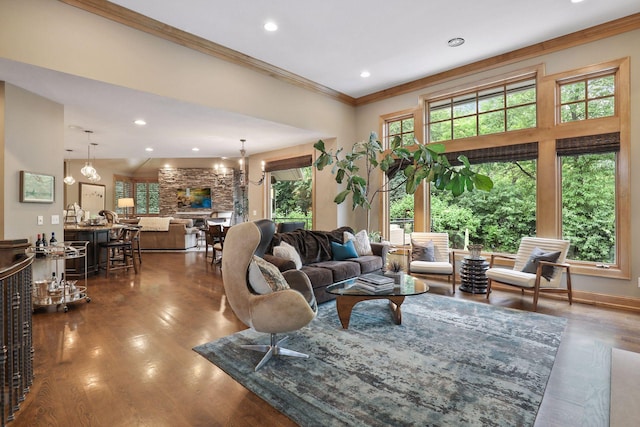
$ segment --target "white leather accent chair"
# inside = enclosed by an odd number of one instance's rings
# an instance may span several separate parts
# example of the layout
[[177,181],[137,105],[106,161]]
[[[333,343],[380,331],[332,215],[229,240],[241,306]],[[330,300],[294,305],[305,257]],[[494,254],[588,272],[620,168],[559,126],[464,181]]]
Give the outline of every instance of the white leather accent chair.
[[[534,292],[533,311],[537,311],[537,303],[540,292],[567,293],[569,304],[572,304],[572,297],[570,265],[565,262],[570,244],[568,240],[528,237],[523,237],[515,257],[509,255],[493,254],[490,260],[490,267],[487,271],[488,283],[486,298],[488,299],[491,291],[492,281],[507,285],[521,288],[523,295],[525,290],[530,290]],[[538,248],[546,252],[561,252],[556,262],[538,261],[537,268],[535,274],[522,271],[528,262],[535,248]],[[510,259],[514,260],[513,269],[494,267],[494,261],[500,258]],[[549,280],[543,276],[543,269],[546,265],[554,268]],[[565,270],[567,274],[566,288],[562,287],[562,274]]]
[[287,349],[280,346],[287,336],[276,342],[276,334],[295,331],[301,329],[313,320],[317,313],[317,307],[310,281],[304,272],[297,270],[286,271],[283,275],[290,288],[262,294],[253,293],[249,275],[249,268],[254,255],[262,257],[275,231],[275,224],[269,220],[259,220],[261,221],[241,223],[230,227],[225,240],[224,252],[228,255],[222,256],[222,269],[223,283],[227,300],[236,316],[249,327],[257,331],[270,334],[270,344],[244,345],[243,348],[266,353],[255,368],[257,372],[271,357],[281,355],[308,358],[308,355]]
[[455,259],[455,255],[449,248],[449,237],[447,233],[421,232],[413,232],[410,239],[420,244],[427,244],[432,240],[434,249],[434,262],[426,261],[412,260],[413,244],[411,244],[411,252],[409,255],[409,273],[412,275],[444,275],[448,276],[452,283],[452,291],[455,295],[456,278]]

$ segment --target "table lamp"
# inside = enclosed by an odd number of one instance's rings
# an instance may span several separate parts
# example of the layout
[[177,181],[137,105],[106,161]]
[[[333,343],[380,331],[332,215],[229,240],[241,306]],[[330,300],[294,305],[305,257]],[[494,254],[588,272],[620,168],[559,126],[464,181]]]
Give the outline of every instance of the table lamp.
[[132,198],[119,198],[117,204],[119,209],[120,208],[124,208],[125,210],[125,218],[128,218],[128,208],[133,207],[134,207],[134,199]]

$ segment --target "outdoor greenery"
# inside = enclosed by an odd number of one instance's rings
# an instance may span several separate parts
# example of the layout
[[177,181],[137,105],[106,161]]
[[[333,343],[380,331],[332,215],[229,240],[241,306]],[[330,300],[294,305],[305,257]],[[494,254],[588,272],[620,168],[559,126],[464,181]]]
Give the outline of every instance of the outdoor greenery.
[[[474,165],[479,173],[490,174],[494,184],[493,191],[459,195],[455,197],[431,187],[431,230],[448,232],[453,246],[459,248],[464,246],[465,230],[469,233],[471,243],[480,243],[489,251],[515,253],[522,237],[536,235],[536,160],[515,160]],[[616,158],[615,153],[585,154],[562,157],[562,237],[571,240],[570,259],[603,263],[615,263],[616,208],[615,185]],[[431,126],[431,140],[437,141],[450,139],[452,134],[469,136],[500,131],[504,115],[482,114],[488,110],[504,105],[499,96],[477,96],[479,115],[473,115],[476,108],[473,103],[462,101],[456,110],[453,100],[448,107],[441,102],[433,109],[434,118],[444,120],[448,126]],[[611,116],[614,114],[614,79],[611,75],[568,83],[561,87],[561,117],[564,122]],[[390,217],[398,223],[413,217],[413,196],[399,192],[390,198]],[[535,127],[535,107],[532,115],[530,107],[525,109],[513,109],[510,120],[518,128]],[[510,102],[507,97],[506,104],[517,105],[529,100],[532,88],[514,92]],[[467,121],[451,119],[462,111],[472,116]],[[411,232],[411,224],[406,224],[405,231]]]
[[[323,141],[319,140],[313,147],[321,153],[313,164],[319,171],[329,165],[333,165],[332,171],[338,184],[345,183],[345,188],[336,195],[334,202],[338,204],[342,203],[351,195],[353,209],[360,207],[367,211],[367,230],[370,225],[370,211],[373,200],[381,192],[394,192],[399,187],[403,187],[406,193],[413,194],[423,181],[431,182],[434,187],[457,196],[475,189],[487,191],[491,190],[493,184],[490,178],[473,170],[465,156],[459,156],[460,166],[452,167],[444,154],[445,148],[443,144],[431,144],[425,145],[417,143],[411,147],[406,147],[402,138],[397,136],[390,142],[389,150],[384,150],[375,132],[371,132],[368,140],[355,143],[350,152],[343,153],[343,148],[334,151],[327,151]],[[388,181],[378,186],[373,180],[379,179],[375,171],[386,173],[395,168],[402,177],[395,187],[391,187]]]
[[277,219],[285,219],[288,221],[303,220],[310,226],[312,218],[312,172],[311,167],[300,168],[303,178],[302,180],[284,181],[284,180],[272,182],[271,186],[273,193],[272,202],[272,218]]

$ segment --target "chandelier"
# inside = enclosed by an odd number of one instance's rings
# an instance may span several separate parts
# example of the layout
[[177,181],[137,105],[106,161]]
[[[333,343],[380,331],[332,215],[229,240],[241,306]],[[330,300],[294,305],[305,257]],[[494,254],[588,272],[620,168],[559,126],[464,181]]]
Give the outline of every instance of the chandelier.
[[246,156],[246,151],[244,145],[246,139],[241,139],[241,148],[240,152],[241,156],[240,163],[240,183],[241,187],[245,187],[248,182],[255,185],[262,185],[264,181],[266,173],[265,170],[265,162],[262,160],[261,167],[262,176],[258,181],[253,181],[249,180],[246,168],[247,167]]
[[[76,181],[75,179],[69,171],[69,167],[68,162],[65,162],[65,177],[62,181],[67,185],[73,185]],[[69,149],[65,150],[69,153],[70,153],[74,150]]]
[[81,170],[81,174],[86,177],[89,181],[93,183],[97,182],[101,180],[101,178],[97,171],[93,166],[91,160],[91,146],[96,146],[99,144],[90,142],[90,135],[94,132],[90,130],[84,130],[87,135],[89,143],[88,146],[88,154],[87,161],[84,166]]

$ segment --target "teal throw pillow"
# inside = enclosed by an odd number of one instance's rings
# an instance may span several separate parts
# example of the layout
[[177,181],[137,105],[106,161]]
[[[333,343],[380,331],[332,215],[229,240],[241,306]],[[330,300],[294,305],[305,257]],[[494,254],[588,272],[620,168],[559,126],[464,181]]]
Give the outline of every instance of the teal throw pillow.
[[354,242],[350,240],[342,244],[334,242],[331,242],[331,247],[333,258],[333,260],[339,261],[344,260],[350,258],[357,258],[358,256],[357,252],[353,243]]

